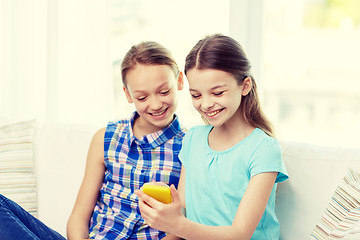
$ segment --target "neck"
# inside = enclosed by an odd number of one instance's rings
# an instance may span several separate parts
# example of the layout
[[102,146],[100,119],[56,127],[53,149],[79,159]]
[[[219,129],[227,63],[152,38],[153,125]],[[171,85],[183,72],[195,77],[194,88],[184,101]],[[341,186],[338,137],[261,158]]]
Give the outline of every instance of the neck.
[[139,116],[139,118],[135,119],[133,126],[133,133],[136,138],[140,139],[144,136],[157,131],[160,130],[160,129],[155,126],[151,125],[148,123],[141,121],[142,120]]
[[144,120],[143,118],[139,117],[135,119],[132,127],[134,136],[139,139],[140,139],[144,136],[161,130],[169,126],[172,122],[175,117],[175,114],[173,117],[166,126],[162,126],[164,127],[154,125]]
[[209,141],[209,145],[213,150],[222,151],[230,148],[238,143],[248,136],[254,131],[255,127],[251,126],[245,122],[242,118],[237,118],[227,122],[220,126],[214,127],[210,133],[208,141]]

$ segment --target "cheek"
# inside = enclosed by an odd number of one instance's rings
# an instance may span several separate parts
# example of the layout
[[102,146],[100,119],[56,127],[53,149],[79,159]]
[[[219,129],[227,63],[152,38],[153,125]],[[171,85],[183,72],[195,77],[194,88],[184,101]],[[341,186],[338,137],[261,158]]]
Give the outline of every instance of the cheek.
[[233,106],[230,108],[233,108],[235,112],[236,111],[240,108],[241,102],[241,98],[242,100],[241,96],[238,97],[234,98],[232,101],[230,100],[227,102],[228,106]]
[[168,105],[176,105],[177,103],[177,97],[173,94],[171,94],[169,95],[165,97],[164,96],[163,102],[167,104]]
[[194,108],[198,110],[200,107],[200,102],[201,101],[192,99],[192,101]]
[[146,108],[146,104],[145,102],[141,102],[135,101],[134,104],[135,107],[138,112],[141,112],[145,110]]

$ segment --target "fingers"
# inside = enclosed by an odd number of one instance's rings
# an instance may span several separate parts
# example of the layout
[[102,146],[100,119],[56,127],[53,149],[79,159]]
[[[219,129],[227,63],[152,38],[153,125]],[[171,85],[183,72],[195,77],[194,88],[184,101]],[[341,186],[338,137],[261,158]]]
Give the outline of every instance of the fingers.
[[140,190],[135,190],[135,194],[139,197],[139,208],[142,216],[146,223],[150,226],[156,229],[163,231],[168,231],[175,226],[179,219],[183,216],[181,212],[181,205],[180,196],[174,185],[170,185],[170,191],[173,199],[173,203],[165,204],[160,202],[146,194]]
[[136,195],[143,201],[148,205],[153,208],[158,207],[161,203],[155,199],[151,197],[143,192],[138,190],[135,190]]
[[178,192],[173,184],[170,186],[171,195],[172,195],[173,202],[178,202],[180,201],[180,197]]
[[139,195],[141,191],[140,192],[141,188],[140,190],[134,190],[134,192],[138,197]]
[[152,217],[154,213],[156,213],[154,209],[149,206],[139,195],[139,202],[138,200],[139,206],[139,210],[140,208],[141,215],[146,222],[151,226],[152,226]]
[[138,196],[139,202],[138,200],[139,206],[139,210],[140,208],[141,215],[147,224],[152,227],[155,227],[154,222],[155,224],[157,217],[158,219],[158,213],[156,209],[153,207],[156,207],[157,204],[163,204],[144,193],[140,190],[135,190],[134,193]]

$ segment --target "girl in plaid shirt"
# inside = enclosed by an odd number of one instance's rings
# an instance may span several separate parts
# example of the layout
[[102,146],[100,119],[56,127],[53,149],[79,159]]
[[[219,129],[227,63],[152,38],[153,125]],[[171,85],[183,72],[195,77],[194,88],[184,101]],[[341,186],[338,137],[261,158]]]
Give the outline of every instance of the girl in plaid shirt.
[[[136,110],[130,119],[109,123],[106,128],[101,129],[94,135],[88,153],[85,174],[71,215],[67,227],[68,240],[90,239],[173,239],[173,235],[167,235],[163,232],[149,227],[141,216],[138,205],[138,198],[133,192],[147,182],[163,182],[177,186],[180,174],[181,166],[178,156],[184,135],[184,130],[181,126],[175,113],[177,102],[177,91],[183,89],[183,75],[167,49],[155,42],[143,42],[129,49],[122,63],[122,77],[125,93],[129,103],[134,103]],[[0,225],[1,239],[8,240],[12,239],[23,240],[33,239],[56,240],[66,239],[34,217],[14,202],[0,194],[0,214],[3,221]]]
[[183,89],[183,75],[167,49],[155,42],[143,42],[129,49],[122,63],[121,68],[124,92],[129,103],[134,103],[136,110],[130,119],[109,123],[107,127],[99,130],[93,137],[88,154],[85,174],[74,208],[67,225],[68,240],[81,239],[173,239],[171,235],[167,235],[163,232],[149,227],[142,218],[138,207],[138,198],[133,192],[147,182],[162,182],[177,185],[182,167],[178,157],[184,135],[184,130],[180,125],[175,112],[177,104],[177,91]]

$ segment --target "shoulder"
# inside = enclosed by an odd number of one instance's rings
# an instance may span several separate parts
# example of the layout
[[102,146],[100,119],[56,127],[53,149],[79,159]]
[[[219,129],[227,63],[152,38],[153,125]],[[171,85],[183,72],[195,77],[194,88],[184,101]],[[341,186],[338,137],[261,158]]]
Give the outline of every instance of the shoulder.
[[199,131],[203,131],[201,130],[205,128],[209,125],[203,125],[191,127],[192,128],[188,129],[185,127],[179,124],[176,131],[178,131],[177,132],[174,137],[176,139],[178,139],[182,141],[187,138],[188,138],[195,133],[199,133]]
[[187,132],[188,132],[188,129],[181,125],[180,126],[177,132],[174,137],[175,138],[180,139],[182,140]]
[[94,149],[103,150],[104,140],[106,129],[107,128],[101,128],[94,134],[92,139],[91,142],[91,148]]
[[126,136],[129,134],[130,130],[130,120],[124,119],[125,120],[112,121],[108,122],[108,123],[104,131],[103,143],[105,146],[105,150],[106,150],[113,139],[119,140],[118,139],[122,136]]
[[172,138],[181,140],[184,138],[186,131],[187,133],[187,128],[182,125],[179,120],[179,117],[175,114],[174,113],[174,118],[173,120],[167,128],[163,129],[163,131],[164,133],[170,135],[168,136],[173,135],[173,137]]
[[103,141],[106,130],[106,129],[105,127],[100,129],[94,134],[93,139],[94,140],[96,141],[101,140],[102,143]]
[[191,128],[190,129],[186,134],[189,135],[203,133],[208,133],[212,127],[211,125],[197,125],[199,126],[195,126]]
[[110,137],[115,134],[113,133],[125,132],[123,131],[128,132],[130,129],[130,120],[128,119],[121,119],[123,120],[113,121],[108,122],[107,126],[105,130],[105,135],[106,137]]
[[186,133],[184,138],[184,142],[187,142],[196,141],[199,139],[203,139],[201,138],[206,137],[212,127],[211,125],[198,125],[200,126],[195,126],[189,129]]
[[288,177],[286,167],[282,159],[282,150],[279,141],[276,139],[267,135],[266,133],[258,131],[257,137],[255,147],[251,156],[249,163],[250,172],[250,176],[253,176],[259,173],[266,172],[279,172],[277,177],[276,182],[285,181]]
[[110,130],[124,127],[128,126],[130,123],[130,119],[124,119],[120,120],[114,121],[109,121],[107,125],[106,130]]
[[282,150],[280,144],[278,140],[272,137],[271,137],[261,130],[257,128],[258,129],[255,129],[251,139],[248,143],[247,146],[249,151],[250,157],[250,162],[267,162],[282,161]]
[[281,148],[280,144],[278,140],[268,135],[262,130],[258,128],[253,131],[256,131],[255,136],[255,141],[258,142],[257,146],[255,149],[255,150],[260,151],[264,151],[281,152]]

